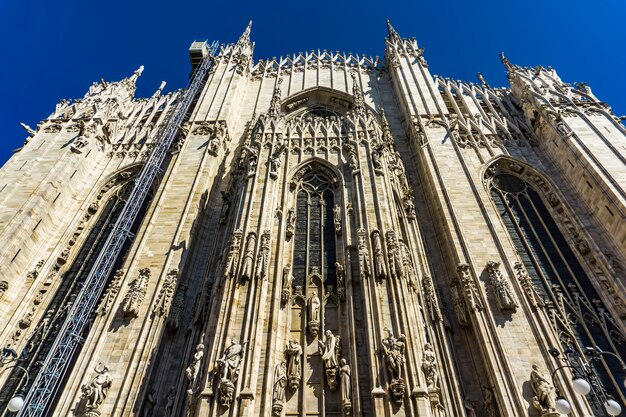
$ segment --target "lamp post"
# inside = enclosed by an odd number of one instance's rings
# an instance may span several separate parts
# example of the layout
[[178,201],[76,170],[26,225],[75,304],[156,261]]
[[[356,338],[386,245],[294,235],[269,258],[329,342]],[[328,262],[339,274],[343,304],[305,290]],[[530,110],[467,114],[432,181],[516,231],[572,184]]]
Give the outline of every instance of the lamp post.
[[[24,404],[24,400],[23,396],[19,392],[8,402],[7,410],[12,413],[17,412],[21,410]],[[1,374],[10,369],[17,368],[21,370],[25,373],[26,378],[26,382],[25,386],[28,386],[29,379],[29,375],[27,370],[23,366],[17,365],[10,366],[0,371],[0,375]],[[5,365],[4,359],[9,356],[13,356],[13,359],[6,363],[17,360],[17,356],[14,352],[9,352],[9,349],[5,348],[2,351],[2,365]]]
[[[620,357],[614,353],[610,352],[606,352],[596,346],[594,347],[586,347],[584,351],[585,357],[580,355],[573,349],[569,347],[563,352],[565,357],[562,359],[566,364],[559,366],[553,371],[551,376],[553,385],[556,387],[554,377],[559,370],[566,368],[572,369],[573,377],[572,386],[574,391],[580,395],[585,395],[592,394],[592,397],[602,405],[607,413],[611,416],[616,416],[620,414],[622,410],[621,405],[608,394],[601,381],[600,378],[590,365],[588,360],[595,361],[600,360],[603,355],[608,355],[612,356],[618,360],[624,373],[626,374],[626,366]],[[555,405],[558,412],[562,414],[569,414],[572,410],[570,403],[561,394],[557,387],[556,389],[557,399]],[[556,358],[562,353],[557,348],[550,348],[550,354]],[[625,388],[626,386],[626,380],[623,381]],[[579,365],[574,367],[572,364]]]

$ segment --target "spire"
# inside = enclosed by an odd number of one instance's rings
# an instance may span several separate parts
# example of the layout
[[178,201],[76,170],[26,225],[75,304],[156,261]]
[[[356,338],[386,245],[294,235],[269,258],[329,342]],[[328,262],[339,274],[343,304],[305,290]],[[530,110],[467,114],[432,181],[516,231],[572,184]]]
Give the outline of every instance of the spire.
[[356,76],[356,71],[352,71],[351,74],[353,84],[352,88],[353,92],[354,108],[355,113],[359,114],[363,113],[365,109],[365,105],[363,96],[359,85]]
[[393,39],[399,39],[400,37],[391,24],[390,20],[388,19],[386,19],[387,26],[388,30],[388,38]]
[[280,86],[283,80],[282,78],[278,78],[271,100],[270,105],[268,112],[268,116],[277,117],[281,115],[280,103],[281,99],[281,90]]
[[152,98],[156,98],[160,96],[166,84],[166,82],[164,81],[162,81],[159,87],[152,96]]
[[501,61],[505,67],[507,71],[510,71],[512,68],[512,66],[509,60],[505,57],[504,52],[501,52],[500,57]]
[[133,74],[129,79],[131,82],[135,83],[144,70],[144,66],[142,64]]
[[252,21],[250,20],[246,28],[241,36],[237,42],[238,45],[248,44],[250,41],[250,36],[252,24]]
[[392,145],[393,143],[393,137],[392,137],[388,121],[385,113],[384,108],[381,108],[381,122],[383,134],[383,141],[384,143]]

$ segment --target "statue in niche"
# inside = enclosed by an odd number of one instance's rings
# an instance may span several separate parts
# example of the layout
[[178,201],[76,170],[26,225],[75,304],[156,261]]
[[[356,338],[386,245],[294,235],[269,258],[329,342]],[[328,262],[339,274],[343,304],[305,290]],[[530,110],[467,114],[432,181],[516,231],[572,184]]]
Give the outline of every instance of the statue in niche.
[[125,316],[132,316],[137,317],[139,314],[139,309],[144,299],[147,290],[148,280],[150,277],[151,272],[149,268],[144,268],[139,271],[139,277],[132,282],[129,290],[124,299],[122,306],[122,310]]
[[341,219],[341,208],[339,204],[335,204],[334,209],[333,207],[334,221],[334,226],[335,234],[340,236],[342,228]]
[[283,278],[281,296],[281,301],[284,305],[290,300],[293,280],[293,275],[291,272],[291,265],[287,264],[283,269]]
[[542,415],[555,412],[555,407],[554,388],[551,383],[539,371],[537,365],[533,365],[530,377],[530,384],[535,395],[533,398],[533,404],[536,409],[540,411]]
[[334,336],[330,330],[326,330],[325,335],[325,341],[318,341],[320,349],[322,350],[322,360],[324,363],[324,368],[328,385],[330,390],[335,390],[337,387],[337,382],[336,378],[339,366],[338,355],[339,357],[340,344],[340,340],[339,336]]
[[406,390],[406,385],[402,377],[402,369],[405,362],[405,350],[406,346],[405,337],[402,333],[398,338],[394,337],[392,332],[388,327],[387,329],[388,337],[384,338],[381,343],[384,357],[391,379],[389,387],[393,398],[396,405],[402,405]]
[[483,406],[485,413],[487,417],[497,417],[498,415],[496,406],[495,399],[493,392],[490,387],[483,387]]
[[219,387],[221,407],[228,408],[232,402],[235,389],[235,382],[237,381],[239,374],[239,367],[241,360],[241,355],[243,350],[243,346],[237,342],[237,340],[233,338],[230,345],[225,350],[222,357],[216,361],[219,368],[220,380]]
[[349,366],[343,357],[340,362],[340,369],[339,369],[341,385],[341,392],[342,404],[344,415],[349,415],[352,413],[351,392],[351,381],[350,379],[351,371]]
[[241,276],[241,280],[249,280],[252,276],[254,249],[256,245],[256,234],[252,232],[249,234],[247,239],[245,253],[243,261]]
[[349,167],[350,167],[353,173],[355,173],[358,169],[358,160],[357,156],[356,151],[352,145],[348,144],[347,143],[344,147],[345,150],[347,155],[346,155]]
[[196,347],[194,356],[192,364],[186,369],[185,373],[189,383],[189,389],[193,392],[197,380],[198,374],[200,369],[201,361],[204,355],[204,349],[205,347],[202,341],[204,338],[204,333],[201,337],[201,341]]
[[370,272],[369,253],[367,248],[366,239],[366,233],[365,229],[357,229],[358,243],[359,269],[362,278],[370,276]]
[[311,296],[308,301],[308,307],[309,319],[308,323],[309,331],[312,337],[316,337],[319,331],[320,317],[320,310],[321,304],[316,291],[313,291]]
[[427,386],[429,390],[438,390],[438,384],[439,374],[436,365],[436,357],[434,352],[430,343],[426,343],[424,346],[424,350],[422,360],[422,370],[424,373],[426,380]]
[[383,173],[382,155],[381,151],[379,147],[377,147],[372,150],[372,160],[374,168],[375,173],[378,175],[382,175]]
[[414,193],[410,192],[404,197],[404,207],[406,215],[409,220],[412,220],[416,218],[416,213],[415,204],[413,200],[413,194]]
[[174,386],[170,386],[168,392],[165,409],[164,410],[164,417],[172,417],[173,409],[176,397],[176,390]]
[[487,268],[491,283],[494,288],[496,302],[500,311],[515,311],[517,307],[512,295],[512,288],[499,269],[500,263],[495,261],[489,261],[487,264]]
[[269,158],[270,176],[272,179],[276,179],[281,166],[281,154],[284,148],[284,145],[278,148]]
[[476,417],[475,407],[474,403],[470,400],[469,399],[465,399],[464,402],[464,408],[466,412],[467,417]]
[[272,399],[272,415],[275,417],[280,417],[283,409],[283,405],[286,398],[286,394],[285,390],[287,385],[287,380],[286,365],[284,361],[282,361],[276,365],[274,376],[274,383]]
[[83,385],[81,388],[82,393],[81,397],[87,400],[87,415],[99,415],[99,413],[95,412],[106,398],[110,387],[112,383],[108,371],[108,367],[100,363],[95,368],[96,375],[88,385]]
[[345,300],[345,270],[342,264],[338,262],[335,262],[336,276],[337,294],[340,300]]
[[255,174],[256,169],[258,161],[258,153],[257,149],[248,147],[249,146],[244,146],[244,148],[247,152],[248,153],[247,157],[248,161],[248,176],[251,176]]
[[461,327],[468,327],[470,323],[470,320],[467,313],[467,308],[465,300],[461,294],[461,290],[458,284],[453,284],[450,288],[452,306],[454,311],[457,318],[457,321]]
[[294,340],[290,340],[287,345],[286,352],[289,359],[288,362],[288,373],[289,385],[292,391],[296,391],[299,387],[301,377],[302,373],[301,363],[301,359],[303,351],[301,346],[298,342]]
[[381,240],[380,233],[377,229],[372,232],[372,236],[374,251],[376,274],[376,278],[382,279],[386,278],[387,274]]
[[296,218],[295,211],[292,207],[291,209],[289,209],[287,213],[286,230],[286,236],[289,240],[292,237],[295,231],[295,226]]
[[156,391],[155,389],[151,389],[147,395],[145,401],[142,414],[143,417],[151,417],[153,412],[154,406],[155,406],[157,401],[156,398]]
[[270,232],[266,230],[261,236],[260,248],[257,259],[256,272],[256,279],[267,280],[267,269],[269,264],[270,250]]
[[219,137],[216,135],[214,133],[208,143],[207,148],[208,153],[216,157],[219,151],[220,142],[221,142]]

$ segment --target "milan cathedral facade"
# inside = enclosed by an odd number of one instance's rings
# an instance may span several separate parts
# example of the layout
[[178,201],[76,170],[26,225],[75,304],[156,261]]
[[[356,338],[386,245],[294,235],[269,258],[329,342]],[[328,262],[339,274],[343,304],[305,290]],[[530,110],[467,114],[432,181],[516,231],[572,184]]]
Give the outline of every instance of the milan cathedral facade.
[[[433,75],[415,39],[402,37],[388,24],[384,60],[336,52],[315,51],[255,62],[249,26],[236,43],[224,44],[212,55],[204,42],[191,45],[192,70],[208,59],[212,63],[166,154],[157,179],[146,185],[149,189],[106,280],[95,291],[84,291],[120,218],[157,143],[157,136],[187,92],[162,93],[163,85],[149,98],[134,98],[141,69],[122,81],[94,83],[82,99],[63,101],[34,130],[24,125],[30,136],[0,171],[0,348],[0,416],[13,415],[8,404],[17,397],[26,398],[19,416],[203,417],[530,416],[554,417],[571,409],[574,416],[608,416],[625,403],[626,315],[626,131],[619,118],[583,84],[566,84],[551,67],[522,68],[501,57],[511,87],[494,88],[479,74],[477,84]],[[41,409],[32,405],[42,378],[59,361],[65,364]],[[84,315],[86,323],[62,358],[53,357],[70,320]],[[86,295],[98,300],[87,312],[75,307]],[[580,394],[581,378],[591,390]]]

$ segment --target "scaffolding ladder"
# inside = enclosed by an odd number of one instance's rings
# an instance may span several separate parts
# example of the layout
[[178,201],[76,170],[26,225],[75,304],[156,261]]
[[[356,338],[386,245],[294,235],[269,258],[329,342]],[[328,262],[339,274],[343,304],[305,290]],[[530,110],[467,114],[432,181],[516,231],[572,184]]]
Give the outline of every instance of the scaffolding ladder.
[[218,44],[216,40],[211,44],[194,42],[191,53],[203,55],[199,66],[195,66],[191,79],[179,102],[155,135],[155,145],[137,178],[132,192],[101,251],[83,286],[69,312],[40,371],[37,375],[25,399],[24,405],[17,417],[39,417],[44,416],[53,400],[59,384],[68,370],[74,354],[83,340],[82,336],[89,323],[107,281],[126,241],[131,235],[130,231],[148,195],[150,188],[161,172],[161,166],[196,96],[202,87],[214,61],[213,56],[217,53]]

